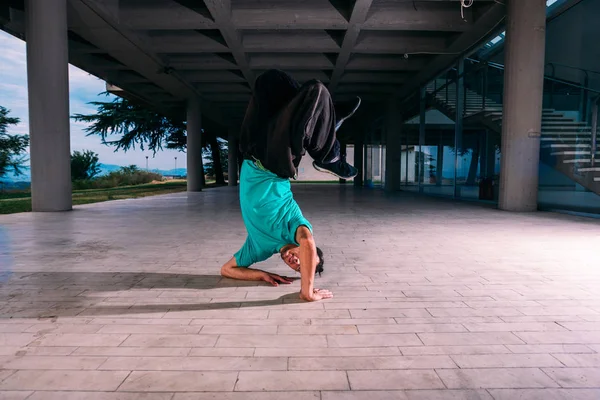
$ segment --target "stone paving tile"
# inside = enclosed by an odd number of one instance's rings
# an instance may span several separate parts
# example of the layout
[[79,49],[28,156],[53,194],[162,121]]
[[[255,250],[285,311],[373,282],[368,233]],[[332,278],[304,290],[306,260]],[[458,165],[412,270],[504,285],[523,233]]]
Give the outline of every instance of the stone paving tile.
[[333,391],[329,392],[322,392],[322,400],[493,400],[488,392],[480,390],[449,390],[417,390],[373,391],[362,391],[340,392]]
[[71,355],[78,356],[102,356],[106,357],[131,356],[137,357],[142,355],[147,356],[186,356],[193,350],[189,347],[79,347]]
[[358,332],[361,334],[390,333],[399,333],[440,332],[467,332],[467,329],[462,324],[437,324],[433,323],[429,324],[405,324],[392,325],[358,325]]
[[235,387],[235,391],[278,391],[315,390],[349,390],[347,374],[345,372],[335,371],[292,371],[282,372],[278,371],[266,372],[243,371],[239,373],[239,377]]
[[559,324],[569,331],[600,331],[600,322],[559,322]]
[[434,370],[382,370],[380,371],[348,371],[348,377],[352,390],[385,390],[408,389],[443,389],[444,385]]
[[46,347],[6,346],[2,346],[0,349],[0,356],[9,356],[18,355],[22,356],[27,355],[54,356],[63,356],[72,354],[78,347]]
[[567,331],[565,332],[516,332],[515,335],[522,339],[526,344],[600,344],[600,331],[578,332],[571,332]]
[[127,347],[213,347],[217,341],[218,335],[157,335],[133,334],[123,341],[122,346]]
[[351,335],[359,334],[358,326],[352,325],[313,325],[309,326],[280,326],[277,330],[277,334],[294,335],[315,335],[319,334],[332,335],[342,335],[346,334]]
[[467,330],[473,332],[515,332],[526,331],[533,332],[556,331],[565,331],[565,328],[557,323],[551,322],[532,322],[530,323],[465,323],[464,325]]
[[533,368],[487,368],[485,369],[442,369],[436,370],[437,373],[447,387],[451,389],[510,388],[545,388],[558,387],[555,381],[549,378],[542,370]]
[[298,348],[327,347],[327,340],[325,335],[312,335],[310,336],[296,335],[220,335],[215,347],[227,347],[232,348],[241,347],[239,348],[249,347],[288,348],[286,347]]
[[407,400],[408,398],[404,391],[354,391],[323,391],[321,394],[321,400]]
[[512,400],[516,399],[523,400],[596,400],[600,398],[600,389],[490,389],[489,392],[495,400]]
[[405,392],[408,400],[493,400],[489,393],[483,390],[445,390],[420,390],[416,391],[410,390]]
[[46,391],[42,392],[36,392],[26,400],[171,400],[173,396],[173,393],[125,393],[77,392],[69,391],[55,392]]
[[148,371],[232,371],[255,370],[266,370],[271,371],[288,369],[288,359],[284,357],[198,357],[194,356],[180,357],[148,357],[141,356],[137,357],[110,357],[98,367],[99,370]]
[[553,369],[544,369],[544,372],[564,388],[600,388],[600,368],[555,368]]
[[560,361],[567,367],[600,367],[600,354],[554,354],[553,356]]
[[542,367],[563,367],[560,361],[548,354],[494,354],[492,355],[451,355],[452,360],[461,368],[519,368]]
[[116,390],[129,374],[129,371],[70,371],[48,370],[20,370],[2,381],[0,384],[0,390],[78,390],[101,391],[112,391]]
[[159,371],[133,371],[127,378],[119,388],[120,391],[131,392],[182,392],[205,391],[232,391],[236,382],[237,372],[221,372]]
[[32,342],[35,338],[34,334],[16,333],[0,333],[0,346],[25,346]]
[[484,333],[418,333],[418,337],[422,340],[424,344],[428,346],[443,345],[472,345],[515,344],[521,344],[525,343],[512,333],[502,332],[486,332]]
[[66,356],[4,356],[0,358],[0,369],[29,370],[95,370],[107,360],[103,357],[88,357]]
[[427,346],[401,347],[399,348],[403,355],[441,355],[464,354],[494,354],[511,353],[511,351],[504,345],[450,345],[448,346]]
[[550,354],[563,353],[594,353],[595,351],[589,346],[573,344],[569,344],[553,345],[554,344],[546,345],[508,345],[506,346],[511,352],[516,353],[546,353]]
[[128,338],[128,334],[123,334],[119,335],[115,334],[50,334],[44,335],[29,344],[32,346],[71,346],[86,347],[109,346],[118,346]]
[[368,335],[364,334],[358,335],[327,335],[327,342],[329,347],[378,347],[401,346],[418,346],[424,344],[419,340],[418,336],[414,334],[372,334]]
[[180,393],[176,393],[172,400],[321,400],[321,394],[317,391],[290,391],[286,392],[254,392],[232,393],[214,392]]
[[202,328],[198,326],[164,325],[110,325],[101,327],[96,333],[103,334],[179,334],[183,335],[188,334],[197,334]]
[[[289,370],[384,370],[409,369],[456,368],[456,365],[449,356],[400,356],[378,357],[369,357],[363,356],[361,357],[301,357],[289,359]],[[561,363],[556,363],[548,366],[554,366]]]
[[257,357],[332,357],[351,357],[374,356],[385,356],[402,355],[398,347],[367,347],[365,348],[353,347],[351,348],[256,348],[254,354]]
[[[600,343],[600,273],[593,261],[600,227],[586,219],[547,213],[520,214],[502,213],[483,207],[404,195],[396,197],[349,187],[319,186],[319,197],[311,185],[296,185],[293,193],[315,229],[317,242],[326,254],[325,273],[316,279],[317,286],[333,290],[333,300],[304,304],[297,299],[298,282],[276,288],[257,282],[242,282],[220,278],[219,267],[243,242],[245,235],[235,188],[210,189],[203,192],[80,206],[75,213],[3,215],[2,228],[10,240],[11,278],[0,286],[0,391],[0,399],[25,400],[286,400],[366,400],[550,399],[597,399]],[[290,271],[275,256],[261,266],[269,271],[291,275]]]
[[253,335],[258,334],[258,335],[263,334],[265,335],[278,333],[278,326],[272,325],[267,326],[259,325],[226,325],[222,326],[212,325],[208,325],[206,326],[202,326],[200,333],[205,334],[242,334],[244,335],[249,334]]

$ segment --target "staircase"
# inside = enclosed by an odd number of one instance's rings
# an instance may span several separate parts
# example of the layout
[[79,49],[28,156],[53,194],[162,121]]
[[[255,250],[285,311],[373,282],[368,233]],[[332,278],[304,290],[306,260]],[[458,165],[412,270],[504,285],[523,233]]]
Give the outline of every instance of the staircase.
[[[585,123],[578,122],[558,111],[551,109],[544,109],[542,117],[540,160],[559,171],[591,191],[600,194],[600,152],[596,146],[595,153],[595,162],[592,166],[592,127]],[[502,131],[502,105],[486,97],[484,109],[482,96],[473,90],[466,89],[466,98],[464,124],[478,122],[499,133]],[[440,111],[450,118],[455,120],[456,104],[456,83],[452,83],[447,87],[434,94],[435,88],[439,88],[446,84],[446,80],[439,80],[430,82],[427,88],[428,96]]]

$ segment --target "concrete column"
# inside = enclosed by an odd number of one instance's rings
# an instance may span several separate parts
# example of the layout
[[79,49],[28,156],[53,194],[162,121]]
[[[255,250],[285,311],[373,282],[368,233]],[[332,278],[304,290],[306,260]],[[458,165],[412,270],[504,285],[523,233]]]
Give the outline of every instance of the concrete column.
[[200,105],[197,99],[189,99],[187,107],[187,192],[194,192],[202,191],[204,174],[202,158],[202,139],[201,116],[201,110]]
[[400,114],[400,107],[397,100],[394,98],[389,101],[386,122],[386,151],[385,190],[390,192],[400,190],[401,149],[401,132],[402,118]]
[[545,46],[546,0],[508,0],[507,5],[507,19],[505,53],[504,97],[503,106],[501,172],[500,177],[499,208],[506,211],[528,212],[537,210],[538,176],[541,127]]
[[72,209],[72,192],[70,162],[69,83],[68,78],[67,11],[67,0],[48,0],[42,1],[26,0],[26,42],[29,112],[32,207],[33,211],[64,211]]
[[238,182],[238,143],[237,136],[235,131],[229,131],[228,138],[228,186],[237,186]]
[[357,140],[354,145],[354,166],[357,168],[358,172],[357,176],[354,179],[354,186],[360,187],[363,186],[363,169],[364,145],[362,140]]

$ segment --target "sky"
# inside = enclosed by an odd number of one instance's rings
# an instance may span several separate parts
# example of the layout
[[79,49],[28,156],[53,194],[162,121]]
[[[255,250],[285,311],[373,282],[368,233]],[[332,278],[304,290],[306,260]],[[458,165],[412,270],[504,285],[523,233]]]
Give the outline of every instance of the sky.
[[[19,118],[21,122],[16,126],[9,127],[9,134],[29,134],[28,115],[28,98],[25,42],[0,30],[0,105],[10,110],[10,116]],[[177,157],[177,168],[186,167],[186,152],[171,150],[164,150],[153,155],[150,151],[133,150],[114,152],[114,148],[102,144],[100,136],[86,136],[85,130],[86,124],[71,120],[70,126],[71,146],[71,152],[78,150],[92,150],[98,154],[100,162],[104,164],[112,164],[124,166],[134,164],[142,168],[146,167],[146,156],[149,156],[148,165],[150,169],[156,169],[169,170],[175,167],[174,157]],[[70,115],[79,114],[92,114],[97,110],[87,103],[94,101],[110,101],[105,95],[99,96],[105,89],[105,82],[69,64],[70,102]]]

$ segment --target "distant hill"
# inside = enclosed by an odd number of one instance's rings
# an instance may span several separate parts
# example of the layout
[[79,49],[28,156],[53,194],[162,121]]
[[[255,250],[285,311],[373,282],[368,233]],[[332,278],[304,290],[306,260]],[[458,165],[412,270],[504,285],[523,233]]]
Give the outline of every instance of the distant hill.
[[30,175],[30,171],[29,167],[22,167],[21,170],[22,174],[18,176],[11,172],[8,173],[4,176],[0,177],[0,182],[5,182],[3,183],[12,182],[29,182],[31,178]]
[[[176,169],[165,170],[157,169],[150,169],[150,172],[154,172],[160,174],[164,176],[185,176],[187,172],[186,168],[178,168]],[[123,167],[121,166],[109,164],[101,164],[100,168],[101,170],[100,175],[105,175],[111,172],[120,170]],[[139,169],[143,170],[146,168],[141,168]]]
[[30,182],[18,181],[10,181],[4,180],[4,178],[0,179],[0,191],[7,190],[21,190],[28,189],[30,186]]
[[[23,185],[28,186],[31,180],[31,173],[29,167],[24,167],[22,170],[22,175],[17,176],[13,173],[9,173],[2,177],[0,177],[0,186],[7,188],[22,188]],[[155,169],[149,170],[152,172],[158,173],[164,176],[186,176],[187,171],[186,168],[179,168],[175,169],[165,170]],[[100,172],[99,176],[106,175],[112,172],[120,170],[122,166],[110,164],[100,164]],[[139,168],[142,170],[145,168]]]

